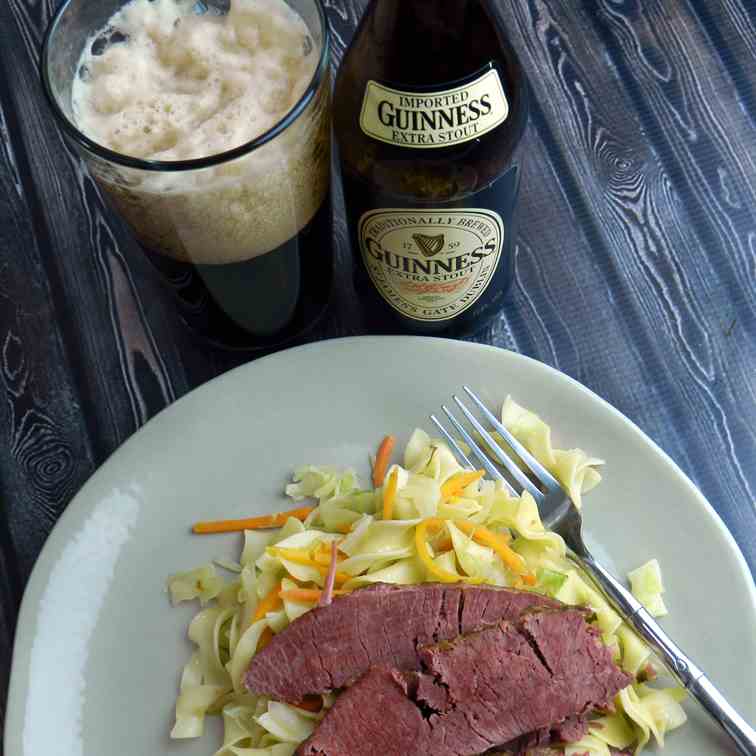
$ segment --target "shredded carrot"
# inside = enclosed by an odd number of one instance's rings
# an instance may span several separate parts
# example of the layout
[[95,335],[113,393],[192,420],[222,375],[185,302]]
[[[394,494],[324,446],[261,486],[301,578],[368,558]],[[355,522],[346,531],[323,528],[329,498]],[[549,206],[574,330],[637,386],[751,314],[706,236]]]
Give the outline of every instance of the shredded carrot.
[[275,611],[281,607],[282,603],[279,597],[279,593],[281,589],[281,583],[279,582],[258,604],[251,622],[255,622],[265,617],[265,615],[269,612]]
[[307,506],[288,511],[259,517],[235,520],[199,522],[193,526],[193,533],[198,534],[206,534],[236,532],[247,530],[278,528],[283,526],[290,517],[303,521],[313,511],[315,507]]
[[317,695],[306,695],[299,704],[295,704],[297,708],[313,713],[317,713],[321,711],[323,706],[323,701],[321,696]]
[[256,652],[259,652],[269,644],[273,638],[273,633],[270,627],[266,627],[261,634],[258,640],[258,643],[256,648]]
[[448,533],[443,533],[434,543],[434,550],[438,552],[445,552],[450,551],[453,547],[453,543],[451,537]]
[[441,488],[441,497],[443,501],[453,498],[462,494],[465,488],[474,482],[484,477],[486,471],[482,470],[471,472],[464,472],[456,474],[445,482]]
[[416,525],[415,536],[415,543],[419,557],[430,574],[442,582],[459,582],[460,576],[439,567],[434,561],[428,546],[427,539],[427,534],[429,529],[437,529],[445,526],[445,521],[438,518],[427,518]]
[[[322,598],[323,590],[315,589],[296,588],[298,589],[281,590],[278,594],[281,599],[284,600],[302,603],[316,603]],[[333,596],[340,596],[347,595],[350,591],[340,590],[333,590]]]
[[[319,571],[322,575],[326,576],[328,572],[328,566],[319,563],[308,553],[303,550],[297,549],[291,549],[276,547],[269,547],[265,550],[270,554],[297,564],[312,567]],[[335,585],[341,585],[351,579],[351,576],[345,573],[337,572],[335,576]]]
[[336,528],[337,531],[344,534],[348,534],[351,533],[353,525],[351,524],[344,524],[342,525],[338,525]]
[[378,449],[373,467],[373,473],[372,477],[374,487],[377,488],[382,485],[389,465],[390,458],[394,448],[396,440],[394,436],[389,435],[384,437]]
[[398,481],[398,470],[394,469],[390,476],[383,493],[383,520],[389,520],[393,519],[393,511],[394,503],[396,498]]
[[[517,574],[519,578],[527,585],[535,585],[535,576],[529,573],[524,559],[507,545],[504,535],[495,533],[482,526],[473,524],[466,520],[456,519],[451,521],[475,541],[491,548],[502,560],[507,567]],[[428,532],[437,530],[446,526],[446,521],[439,518],[429,518],[422,521],[416,526],[415,537],[415,542],[419,557],[431,575],[443,582],[455,582],[462,580],[469,582],[481,582],[480,578],[462,577],[441,568],[434,561],[427,540]],[[436,551],[443,552],[452,547],[452,541],[448,535],[442,535],[436,543]]]
[[523,581],[530,585],[535,584],[535,576],[529,575],[525,560],[505,543],[502,535],[495,533],[484,527],[461,519],[454,519],[454,524],[467,535],[480,544],[491,548],[502,560],[507,567],[522,577]]
[[515,587],[520,588],[524,585],[530,587],[536,585],[537,581],[536,576],[528,573],[528,574],[519,575],[517,580],[514,585]]
[[513,587],[520,589],[524,588],[525,586],[530,587],[536,585],[537,581],[536,576],[531,574],[525,574],[523,575],[518,575],[514,583],[513,582]]

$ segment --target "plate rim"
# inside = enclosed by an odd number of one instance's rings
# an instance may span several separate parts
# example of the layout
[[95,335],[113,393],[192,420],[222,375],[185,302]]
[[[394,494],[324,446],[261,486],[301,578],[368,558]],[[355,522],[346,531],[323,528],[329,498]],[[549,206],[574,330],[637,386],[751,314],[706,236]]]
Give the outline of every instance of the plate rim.
[[435,343],[446,348],[503,354],[508,359],[529,363],[532,368],[548,374],[557,382],[563,382],[598,404],[657,455],[700,506],[700,510],[720,532],[729,547],[729,551],[748,588],[753,608],[752,622],[756,623],[756,582],[741,550],[734,537],[714,507],[674,460],[634,422],[594,391],[560,370],[532,357],[503,347],[440,337],[393,335],[359,335],[320,340],[282,350],[244,363],[199,385],[159,411],[120,445],[94,470],[71,500],[52,528],[36,559],[24,589],[17,616],[13,637],[10,673],[7,693],[2,743],[7,753],[11,743],[11,731],[17,730],[21,740],[25,697],[21,699],[20,681],[22,660],[17,641],[20,631],[33,621],[32,593],[38,597],[47,585],[42,574],[45,562],[49,561],[53,553],[53,534],[65,528],[65,522],[75,516],[80,501],[86,499],[88,489],[94,487],[97,478],[102,476],[104,470],[113,464],[112,460],[124,450],[140,443],[140,439],[165,415],[183,411],[183,405],[197,401],[197,397],[217,391],[224,381],[236,379],[237,374],[255,370],[257,365],[264,364],[295,354],[303,354],[324,348],[336,348],[353,343],[367,344],[371,342],[384,343],[393,341]]

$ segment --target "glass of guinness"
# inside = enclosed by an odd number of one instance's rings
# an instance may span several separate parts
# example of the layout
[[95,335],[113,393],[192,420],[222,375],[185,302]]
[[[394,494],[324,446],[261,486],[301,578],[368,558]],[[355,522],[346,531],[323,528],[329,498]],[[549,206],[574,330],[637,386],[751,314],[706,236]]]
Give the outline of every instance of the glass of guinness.
[[330,298],[333,274],[330,196],[330,120],[329,29],[321,0],[67,0],[55,15],[46,34],[41,61],[43,85],[60,127],[85,161],[96,182],[129,225],[146,254],[178,302],[182,316],[193,331],[220,347],[243,350],[271,349],[300,337],[322,317]]

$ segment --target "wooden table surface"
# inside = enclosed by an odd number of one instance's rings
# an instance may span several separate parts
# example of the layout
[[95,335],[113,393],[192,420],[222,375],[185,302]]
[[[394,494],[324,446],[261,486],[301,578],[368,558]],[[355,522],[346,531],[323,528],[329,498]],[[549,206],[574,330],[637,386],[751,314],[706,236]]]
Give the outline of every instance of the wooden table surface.
[[[756,561],[756,2],[743,0],[499,0],[513,40],[528,73],[535,94],[527,145],[530,157],[521,205],[516,284],[505,311],[477,340],[533,356],[581,381],[634,421],[672,457],[701,489],[732,531],[753,573]],[[63,141],[44,102],[36,71],[43,32],[56,3],[46,0],[6,0],[0,4],[0,538],[0,730],[16,612],[30,570],[55,521],[95,469],[140,426],[180,395],[245,360],[209,351],[189,338],[122,223],[106,208],[95,184]],[[335,230],[340,287],[331,313],[313,339],[364,333],[351,286],[344,220],[337,191]],[[334,66],[338,63],[365,3],[353,0],[326,0],[334,31]]]

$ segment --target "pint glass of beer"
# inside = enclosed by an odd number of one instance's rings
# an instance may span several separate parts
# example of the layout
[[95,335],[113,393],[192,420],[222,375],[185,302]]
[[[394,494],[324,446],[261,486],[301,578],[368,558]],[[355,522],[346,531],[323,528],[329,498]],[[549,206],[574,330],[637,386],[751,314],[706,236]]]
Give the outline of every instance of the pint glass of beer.
[[84,160],[101,190],[129,225],[144,252],[171,291],[187,324],[205,339],[228,349],[269,349],[301,337],[323,315],[330,297],[333,273],[330,196],[330,122],[329,33],[322,0],[66,0],[52,21],[45,39],[41,60],[43,85],[59,126]]

